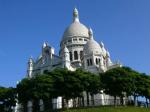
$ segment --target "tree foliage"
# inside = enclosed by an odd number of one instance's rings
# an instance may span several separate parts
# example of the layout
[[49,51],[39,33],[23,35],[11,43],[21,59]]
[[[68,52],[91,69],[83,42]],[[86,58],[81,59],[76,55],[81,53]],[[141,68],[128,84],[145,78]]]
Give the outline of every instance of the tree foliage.
[[[38,99],[43,99],[45,103],[45,104],[51,101],[50,99],[56,98],[60,96],[68,102],[69,99],[74,99],[78,97],[83,97],[83,91],[85,91],[93,95],[99,92],[100,90],[100,81],[99,76],[91,73],[80,70],[74,71],[70,71],[66,69],[56,69],[50,72],[45,71],[44,74],[37,75],[37,76],[30,79],[26,78],[21,81],[17,86],[18,95],[20,103],[25,104],[26,106],[28,100],[35,102],[37,102]],[[36,103],[34,107],[35,109],[32,110],[37,110],[37,108]]]
[[16,103],[16,92],[14,88],[10,88],[0,87],[0,110],[4,112],[4,111],[8,111],[11,112],[12,111],[12,107],[14,107]]
[[107,94],[111,95],[115,97],[122,97],[133,96],[134,98],[134,102],[136,105],[136,98],[139,96],[144,96],[148,99],[150,95],[149,93],[150,89],[150,76],[146,75],[147,74],[142,74],[128,67],[118,67],[120,68],[115,68],[107,71],[107,72],[100,74],[101,78],[101,81],[103,85],[104,92]]
[[[117,68],[111,69],[104,73],[96,74],[78,69],[75,71],[70,71],[66,69],[61,69],[63,68],[56,69],[50,72],[46,71],[42,74],[39,74],[32,78],[25,78],[18,83],[16,89],[12,88],[8,88],[0,87],[0,110],[5,111],[4,109],[9,109],[7,110],[11,111],[11,107],[15,106],[16,101],[15,100],[17,95],[18,101],[22,104],[24,108],[24,112],[28,111],[27,110],[27,105],[28,101],[32,101],[33,103],[33,112],[37,112],[39,109],[39,99],[42,99],[45,107],[45,111],[52,109],[52,99],[56,98],[60,96],[68,102],[68,100],[77,98],[82,100],[82,105],[84,105],[84,101],[83,92],[85,92],[87,97],[87,105],[89,105],[89,96],[90,94],[92,99],[93,95],[98,93],[102,90],[107,94],[114,96],[114,103],[116,103],[116,97],[120,97],[120,99],[123,99],[123,97],[133,96],[134,100],[135,105],[136,104],[136,100],[138,96],[142,96],[146,98],[146,104],[150,103],[150,76],[146,75],[147,74],[140,73],[128,67],[121,67]],[[94,100],[93,99],[93,104],[94,104]]]

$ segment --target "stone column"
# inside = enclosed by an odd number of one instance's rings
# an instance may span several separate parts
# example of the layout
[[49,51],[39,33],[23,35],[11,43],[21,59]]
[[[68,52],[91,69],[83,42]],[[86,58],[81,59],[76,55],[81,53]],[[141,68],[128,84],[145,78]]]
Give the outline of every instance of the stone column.
[[74,61],[74,50],[72,50],[72,61]]
[[39,100],[40,111],[44,111],[44,104],[42,99]]
[[32,101],[28,101],[27,106],[27,112],[32,112],[32,105],[33,107]]
[[80,58],[80,51],[79,50],[77,51],[78,55],[78,61],[82,60]]

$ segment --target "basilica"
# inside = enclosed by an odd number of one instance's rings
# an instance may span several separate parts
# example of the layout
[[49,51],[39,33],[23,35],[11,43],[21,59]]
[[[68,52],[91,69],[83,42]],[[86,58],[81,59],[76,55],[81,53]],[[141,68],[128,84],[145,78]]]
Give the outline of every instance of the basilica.
[[[97,42],[94,38],[93,32],[91,28],[87,28],[85,25],[80,22],[78,10],[75,8],[73,11],[73,20],[72,22],[65,30],[60,43],[60,47],[59,54],[55,54],[55,49],[46,42],[43,43],[42,49],[41,53],[37,59],[35,60],[31,57],[29,58],[27,70],[26,78],[31,78],[39,74],[43,74],[45,70],[46,71],[51,71],[57,68],[66,68],[71,71],[75,71],[76,69],[80,68],[86,71],[91,72],[95,74],[101,73],[113,68],[122,66],[119,62],[113,63],[110,58],[110,54],[109,53],[102,42]],[[96,99],[101,99],[101,102],[100,102],[95,105],[111,105],[111,102],[107,99],[112,99],[112,97],[101,92],[101,94],[98,94],[93,97]],[[57,109],[62,107],[62,100],[61,96],[53,100],[53,103],[57,104],[52,107]],[[27,105],[28,109],[28,112],[32,112],[32,103],[30,100]],[[39,103],[41,109],[41,111],[43,107],[43,103],[41,99]],[[70,99],[69,107],[72,107],[72,102]],[[86,94],[84,95],[85,99],[85,103],[86,101]],[[20,106],[15,107],[18,108],[22,106]]]
[[60,47],[59,54],[55,54],[55,49],[47,43],[45,41],[42,47],[42,51],[37,60],[34,60],[31,56],[28,62],[27,77],[30,78],[37,75],[37,74],[41,74],[46,70],[51,71],[55,69],[56,68],[66,68],[69,70],[74,71],[78,68],[81,68],[85,70],[96,74],[102,72],[104,72],[110,69],[121,66],[121,64],[117,62],[118,63],[113,63],[110,58],[110,54],[109,53],[105,48],[104,44],[102,42],[98,43],[96,40],[94,40],[93,32],[91,28],[87,28],[85,25],[80,22],[78,10],[75,8],[73,11],[73,20],[72,22],[65,30],[60,43]]

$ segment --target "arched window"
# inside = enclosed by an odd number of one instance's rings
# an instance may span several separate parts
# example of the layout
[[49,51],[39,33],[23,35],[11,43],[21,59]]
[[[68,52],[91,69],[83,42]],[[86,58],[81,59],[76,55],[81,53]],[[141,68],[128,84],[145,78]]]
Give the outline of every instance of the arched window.
[[80,59],[84,58],[83,57],[83,51],[80,51]]
[[87,59],[87,66],[89,66],[89,59]]
[[96,63],[98,66],[99,63],[97,57],[96,59]]
[[70,57],[70,61],[72,61],[72,52],[69,52]]
[[87,66],[92,66],[92,59],[87,59]]
[[76,51],[74,51],[74,60],[78,60],[78,52]]
[[90,65],[92,65],[92,59],[90,59]]

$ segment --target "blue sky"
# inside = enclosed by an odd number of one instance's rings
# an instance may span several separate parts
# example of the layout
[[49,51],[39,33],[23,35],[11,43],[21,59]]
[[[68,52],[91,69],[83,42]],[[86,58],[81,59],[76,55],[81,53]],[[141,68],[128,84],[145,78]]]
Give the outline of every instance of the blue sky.
[[95,40],[104,42],[106,48],[110,51],[111,57],[113,61],[120,60],[124,65],[129,66],[136,70],[140,72],[144,72],[150,74],[150,15],[150,0],[23,0],[0,0],[0,86],[15,86],[17,80],[21,80],[25,76],[26,72],[28,58],[32,55],[36,59],[41,52],[41,47],[44,41],[46,41],[55,48],[57,54],[59,50],[59,43],[61,40],[63,33],[65,29],[72,21],[72,12],[75,6],[79,9],[80,21],[88,27],[90,27],[93,29]]

